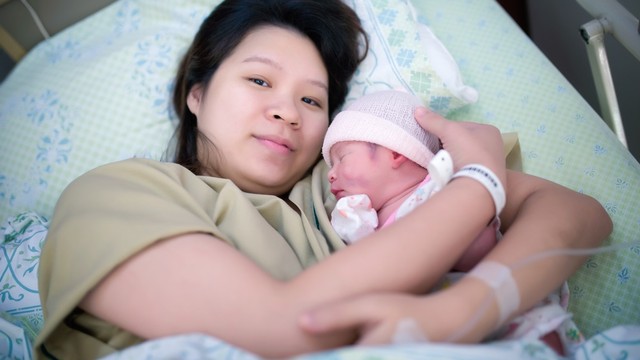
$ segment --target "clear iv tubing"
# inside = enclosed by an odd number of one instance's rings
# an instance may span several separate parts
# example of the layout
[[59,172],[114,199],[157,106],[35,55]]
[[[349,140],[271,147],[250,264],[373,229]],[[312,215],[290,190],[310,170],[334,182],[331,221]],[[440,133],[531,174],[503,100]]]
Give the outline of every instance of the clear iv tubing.
[[[550,250],[535,254],[521,260],[509,266],[512,273],[517,270],[530,264],[550,257],[562,255],[571,256],[578,256],[593,255],[615,251],[633,246],[640,246],[640,242],[627,242],[598,248],[578,249],[558,249]],[[490,305],[495,295],[495,291],[491,291],[485,298],[472,318],[464,325],[443,341],[446,343],[452,343],[456,342],[473,329],[480,320],[481,317],[486,311]]]

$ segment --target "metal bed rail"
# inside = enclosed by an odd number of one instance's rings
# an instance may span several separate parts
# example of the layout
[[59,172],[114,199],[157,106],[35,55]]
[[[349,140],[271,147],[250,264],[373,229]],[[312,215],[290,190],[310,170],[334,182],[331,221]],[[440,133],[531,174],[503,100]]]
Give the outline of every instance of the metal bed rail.
[[640,25],[638,19],[616,0],[576,0],[584,9],[592,15],[594,19],[580,27],[580,32],[585,43],[599,101],[602,117],[623,145],[627,148],[627,141],[613,82],[611,71],[606,52],[604,41],[606,34],[611,34],[640,62]]

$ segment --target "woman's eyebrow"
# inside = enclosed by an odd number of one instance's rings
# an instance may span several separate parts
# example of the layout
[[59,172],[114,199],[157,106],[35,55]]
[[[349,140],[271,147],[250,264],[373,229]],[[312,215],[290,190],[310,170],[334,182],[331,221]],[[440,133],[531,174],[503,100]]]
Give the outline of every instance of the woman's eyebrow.
[[269,58],[255,55],[249,57],[242,61],[245,63],[248,62],[258,62],[266,64],[271,66],[279,70],[283,70],[282,66],[278,63]]
[[323,89],[327,92],[328,92],[328,86],[324,83],[321,81],[311,79],[307,80],[312,84],[319,87]]
[[[278,63],[271,59],[270,58],[257,55],[253,55],[248,57],[242,61],[243,63],[252,62],[259,62],[273,67],[278,70],[282,71],[283,67]],[[313,85],[317,86],[323,89],[328,92],[328,86],[324,82],[317,80],[311,79],[306,80]]]

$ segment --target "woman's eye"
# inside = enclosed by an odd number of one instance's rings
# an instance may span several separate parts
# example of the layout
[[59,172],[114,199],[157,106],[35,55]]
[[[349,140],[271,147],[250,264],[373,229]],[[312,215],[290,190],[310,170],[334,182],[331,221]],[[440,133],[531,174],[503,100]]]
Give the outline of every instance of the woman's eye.
[[268,83],[264,80],[257,78],[250,78],[249,80],[260,86],[266,87],[267,85],[268,87]]
[[302,100],[304,102],[313,106],[320,107],[322,106],[316,101],[312,99],[307,97],[303,97]]

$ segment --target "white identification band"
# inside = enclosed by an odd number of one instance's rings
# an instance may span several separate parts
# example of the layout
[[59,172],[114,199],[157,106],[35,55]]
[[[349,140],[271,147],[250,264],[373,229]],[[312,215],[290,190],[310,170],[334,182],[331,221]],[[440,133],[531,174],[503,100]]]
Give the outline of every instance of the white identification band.
[[453,178],[464,177],[469,177],[481,183],[489,192],[493,200],[496,210],[496,218],[504,208],[506,201],[506,194],[503,186],[497,176],[488,168],[479,164],[470,164],[463,167],[453,175]]
[[499,310],[500,317],[498,322],[498,326],[502,325],[509,316],[518,310],[520,303],[519,291],[516,283],[512,276],[510,268],[502,264],[491,261],[484,261],[475,266],[468,275],[476,278],[486,283],[493,290]]

